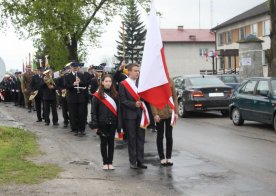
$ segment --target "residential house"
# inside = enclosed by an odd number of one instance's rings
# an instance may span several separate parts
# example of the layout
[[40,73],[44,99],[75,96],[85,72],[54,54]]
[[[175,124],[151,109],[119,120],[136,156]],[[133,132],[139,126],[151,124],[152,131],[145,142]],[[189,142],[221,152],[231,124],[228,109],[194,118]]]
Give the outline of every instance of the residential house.
[[240,60],[238,54],[239,45],[237,42],[243,39],[251,34],[255,36],[264,41],[262,44],[263,55],[262,56],[262,63],[264,66],[267,65],[267,59],[265,53],[266,50],[270,49],[270,37],[269,37],[271,25],[268,5],[266,0],[265,2],[239,15],[234,17],[211,29],[215,33],[216,43],[216,50],[218,50],[220,55],[217,62],[218,64],[218,69],[221,71],[225,71],[237,69],[238,71],[240,64]]
[[169,72],[171,77],[182,75],[193,74],[199,74],[201,70],[212,70],[212,59],[206,56],[210,51],[214,51],[215,47],[215,34],[208,29],[186,29],[182,27],[184,26],[180,26],[176,29],[161,29],[161,34],[164,46],[165,53],[167,65]]

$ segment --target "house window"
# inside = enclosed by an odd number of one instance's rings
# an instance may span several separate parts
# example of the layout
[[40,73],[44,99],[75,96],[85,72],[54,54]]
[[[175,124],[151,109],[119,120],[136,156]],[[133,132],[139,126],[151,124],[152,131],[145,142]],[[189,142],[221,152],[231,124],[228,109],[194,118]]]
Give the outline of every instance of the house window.
[[223,70],[224,68],[224,58],[222,57],[220,57],[220,65],[219,63],[220,70]]
[[241,40],[245,38],[245,28],[243,27],[239,29],[239,40]]
[[227,64],[229,70],[230,69],[232,68],[232,60],[230,55],[228,58],[228,66]]
[[219,46],[225,45],[224,44],[223,33],[220,33],[218,36]]
[[257,29],[257,24],[252,24],[251,27],[251,34],[257,36],[258,28]]
[[270,24],[270,20],[265,20],[267,21],[264,21],[263,25],[264,23],[264,36],[266,36],[270,35],[270,31],[271,25]]
[[227,32],[226,36],[227,34],[227,44],[231,44],[232,42],[232,32],[230,31],[228,32]]
[[207,54],[209,49],[207,48],[200,48],[199,51],[199,55],[202,56],[206,56],[206,52]]

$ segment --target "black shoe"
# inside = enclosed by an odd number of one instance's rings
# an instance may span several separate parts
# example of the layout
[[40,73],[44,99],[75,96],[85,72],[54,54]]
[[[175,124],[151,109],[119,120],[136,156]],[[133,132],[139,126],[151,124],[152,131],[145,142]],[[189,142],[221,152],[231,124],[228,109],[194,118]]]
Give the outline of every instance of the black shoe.
[[147,166],[141,163],[139,163],[138,162],[137,167],[143,169],[147,169]]
[[33,111],[29,110],[28,113],[31,113]]
[[79,136],[81,137],[86,135],[87,134],[83,132],[79,132]]
[[73,135],[75,136],[79,136],[79,133],[77,132]]
[[42,119],[39,119],[35,122],[42,122]]
[[64,124],[63,128],[68,128],[68,124]]
[[130,164],[130,168],[133,169],[138,169],[137,165],[135,164]]
[[45,123],[45,126],[49,126],[50,123]]
[[173,166],[173,162],[171,160],[169,163],[168,161],[166,165],[169,166]]
[[54,126],[59,126],[59,123],[53,123]]

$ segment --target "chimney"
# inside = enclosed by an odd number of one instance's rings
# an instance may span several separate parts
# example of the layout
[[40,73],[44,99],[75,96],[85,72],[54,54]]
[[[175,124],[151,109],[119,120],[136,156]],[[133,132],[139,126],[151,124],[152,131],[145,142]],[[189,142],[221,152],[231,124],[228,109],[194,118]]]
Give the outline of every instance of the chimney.
[[190,35],[189,38],[190,40],[195,41],[196,39],[196,35]]
[[178,31],[184,31],[184,26],[182,25],[177,27]]

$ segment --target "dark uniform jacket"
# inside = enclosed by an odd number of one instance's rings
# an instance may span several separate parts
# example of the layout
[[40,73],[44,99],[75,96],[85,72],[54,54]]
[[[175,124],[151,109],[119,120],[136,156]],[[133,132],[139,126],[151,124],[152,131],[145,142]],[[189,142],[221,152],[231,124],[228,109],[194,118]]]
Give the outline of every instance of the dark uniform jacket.
[[41,76],[37,74],[35,75],[33,75],[30,85],[30,89],[31,91],[35,91],[38,90],[38,95],[36,96],[40,96],[38,97],[43,98],[43,91],[42,87],[44,84],[43,75]]
[[[79,89],[79,94],[78,91],[75,87],[74,89],[74,83],[76,80],[76,76],[72,73],[71,73],[66,76],[65,77],[65,86],[67,90],[68,95],[67,96],[67,102],[70,103],[85,103],[87,100],[87,94],[86,89]],[[80,80],[79,87],[87,87],[87,84],[84,76],[82,73],[78,72],[77,75]]]
[[46,101],[55,101],[56,99],[56,86],[54,89],[50,89],[44,81],[43,82],[42,89],[43,93],[42,91],[43,96],[43,100]]

